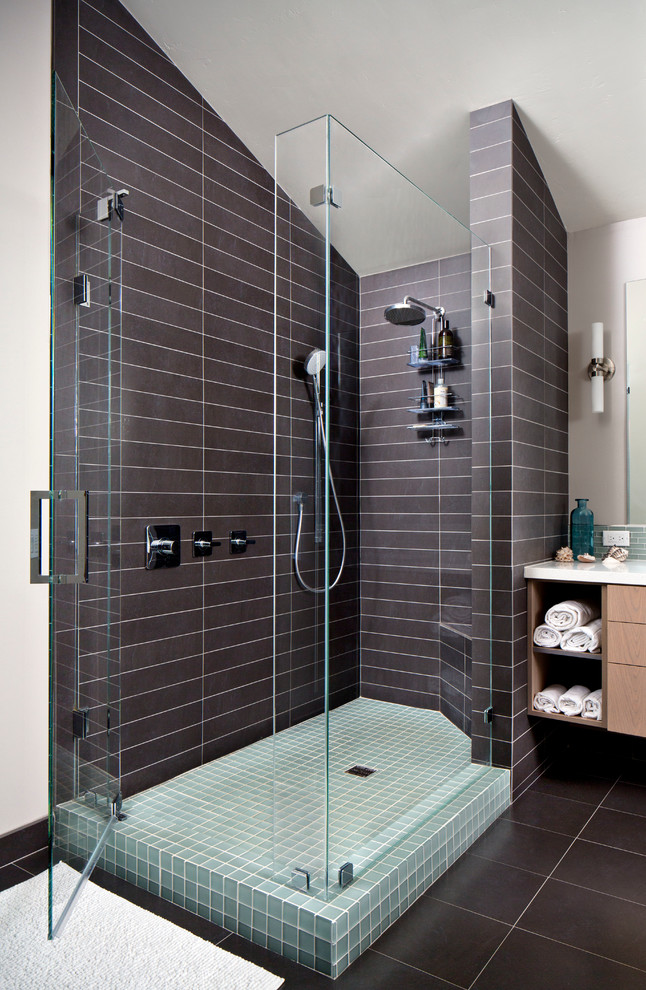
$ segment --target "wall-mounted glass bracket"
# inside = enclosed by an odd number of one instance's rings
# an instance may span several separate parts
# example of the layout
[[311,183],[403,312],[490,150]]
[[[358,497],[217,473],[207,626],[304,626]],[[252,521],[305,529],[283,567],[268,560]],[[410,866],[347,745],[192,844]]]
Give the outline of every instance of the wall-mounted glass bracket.
[[81,709],[73,709],[72,714],[72,729],[74,738],[83,739],[88,738],[89,732],[89,708],[85,708]]
[[90,282],[89,277],[85,274],[80,274],[74,277],[74,305],[90,309]]
[[495,308],[495,295],[488,289],[484,291],[483,300],[484,304],[492,308]]
[[328,186],[322,184],[310,189],[310,205],[315,206],[320,206],[328,203],[338,209],[342,208],[342,195],[340,189],[334,186]]
[[123,221],[125,212],[124,203],[124,198],[129,195],[129,190],[124,188],[117,191],[109,189],[106,196],[98,199],[97,204],[97,221],[102,222],[108,221],[112,219],[113,213],[117,215],[120,221]]

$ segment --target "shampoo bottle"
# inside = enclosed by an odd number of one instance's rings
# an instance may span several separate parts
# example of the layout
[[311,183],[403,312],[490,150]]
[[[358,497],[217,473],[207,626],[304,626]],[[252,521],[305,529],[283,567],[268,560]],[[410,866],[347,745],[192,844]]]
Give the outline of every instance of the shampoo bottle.
[[428,355],[426,335],[424,326],[422,326],[420,332],[420,336],[418,350],[418,359],[421,361],[425,361],[428,359]]
[[434,408],[446,408],[448,405],[448,388],[444,383],[443,377],[439,376],[434,388]]
[[454,355],[454,344],[452,331],[450,329],[449,321],[445,320],[440,331],[438,336],[437,355],[438,359],[451,359]]

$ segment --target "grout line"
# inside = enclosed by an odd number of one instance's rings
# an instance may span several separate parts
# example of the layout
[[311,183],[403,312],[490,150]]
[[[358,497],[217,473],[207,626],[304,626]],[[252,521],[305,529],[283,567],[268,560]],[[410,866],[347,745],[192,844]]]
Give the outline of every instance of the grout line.
[[527,934],[542,938],[552,943],[564,946],[569,949],[589,955],[595,958],[602,959],[612,963],[618,966],[623,966],[636,972],[642,974],[646,971],[628,963],[623,962],[611,957],[587,949],[583,949],[578,946],[574,946],[569,943],[563,942],[557,939],[519,927],[519,930]]
[[[435,974],[397,958],[379,950],[374,948],[374,946],[370,946],[366,952],[361,954],[362,956],[371,951],[377,955],[381,956],[417,972],[422,973],[427,976],[431,976],[433,980],[439,980],[448,987],[457,990],[462,990],[458,985],[446,980]],[[405,913],[399,917],[405,917]]]
[[[536,892],[525,907],[501,942],[485,965],[481,969],[467,990],[472,990],[479,978],[492,961],[511,934],[517,927],[526,932],[519,924],[521,920],[553,875],[570,851],[600,807],[602,803],[609,795],[620,779],[622,774],[619,774],[594,809],[577,834],[573,838],[568,846]],[[579,951],[585,951],[576,946],[572,946],[567,943],[561,943]],[[537,935],[539,933],[531,932],[531,934]]]

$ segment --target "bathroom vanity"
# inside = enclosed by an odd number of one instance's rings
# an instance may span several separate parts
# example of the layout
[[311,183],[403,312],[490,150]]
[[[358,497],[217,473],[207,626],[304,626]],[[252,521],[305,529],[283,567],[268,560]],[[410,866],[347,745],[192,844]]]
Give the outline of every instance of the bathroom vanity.
[[[525,566],[528,594],[528,713],[534,717],[566,721],[572,724],[639,736],[646,736],[646,561],[631,561],[615,564],[553,561]],[[534,644],[534,629],[543,622],[547,608],[567,599],[584,599],[593,603],[599,608],[602,620],[601,653],[583,653],[539,647]],[[588,685],[591,690],[602,688],[602,719],[598,720],[534,711],[533,704],[534,694],[553,683],[560,683],[568,687],[576,683]]]

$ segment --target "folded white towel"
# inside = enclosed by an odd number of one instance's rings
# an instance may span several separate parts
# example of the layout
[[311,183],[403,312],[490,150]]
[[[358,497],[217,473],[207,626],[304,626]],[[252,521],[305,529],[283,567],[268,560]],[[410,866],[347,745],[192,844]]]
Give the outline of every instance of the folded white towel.
[[582,717],[584,718],[600,720],[602,717],[602,690],[598,689],[588,694],[583,700],[583,706]]
[[573,716],[581,714],[583,707],[583,701],[586,696],[590,694],[589,688],[582,685],[575,685],[561,695],[558,701],[558,708],[561,713],[569,716]]
[[534,632],[534,643],[538,646],[549,648],[559,648],[561,645],[561,640],[562,634],[556,629],[546,624],[542,624],[537,626]]
[[600,651],[601,641],[602,619],[598,618],[585,625],[576,627],[561,634],[561,645],[564,650],[579,652],[596,652]]
[[541,691],[537,692],[533,700],[533,707],[535,710],[553,713],[559,713],[558,702],[560,697],[565,693],[566,689],[564,685],[558,684],[554,684]]
[[550,607],[545,616],[545,623],[553,628],[562,631],[582,626],[599,617],[600,613],[598,608],[584,601],[578,600],[567,600]]

